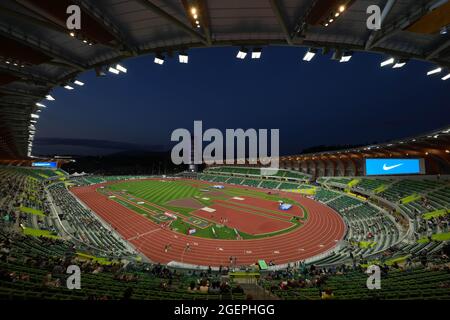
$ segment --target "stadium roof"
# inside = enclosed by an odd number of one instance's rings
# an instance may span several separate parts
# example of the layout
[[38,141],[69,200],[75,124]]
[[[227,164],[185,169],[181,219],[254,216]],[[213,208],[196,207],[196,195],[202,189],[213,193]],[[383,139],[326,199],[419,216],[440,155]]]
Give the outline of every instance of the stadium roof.
[[[26,157],[35,134],[34,124],[38,120],[40,103],[57,86],[73,86],[77,76],[86,70],[95,69],[98,75],[127,58],[145,54],[169,57],[192,48],[219,46],[237,46],[251,49],[272,45],[298,46],[335,52],[334,58],[338,59],[355,51],[379,52],[395,59],[394,64],[400,65],[409,59],[425,60],[441,68],[445,75],[450,65],[450,43],[447,28],[450,22],[450,2],[441,0],[429,1],[404,0],[228,0],[12,0],[1,0],[0,9],[0,159],[18,159]],[[366,25],[368,15],[366,11],[370,5],[378,5],[382,11],[383,23],[380,31],[369,30]],[[81,30],[69,31],[66,25],[68,5],[77,4],[81,9]]]

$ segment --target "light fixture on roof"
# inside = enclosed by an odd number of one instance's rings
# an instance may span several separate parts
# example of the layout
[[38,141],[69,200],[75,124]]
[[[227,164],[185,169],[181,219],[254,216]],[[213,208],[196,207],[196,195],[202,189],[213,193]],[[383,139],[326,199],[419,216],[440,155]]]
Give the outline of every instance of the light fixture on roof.
[[35,120],[30,120],[30,123],[36,124],[38,122]]
[[34,119],[39,119],[40,116],[36,114],[31,114],[31,118]]
[[444,82],[445,81],[449,79],[450,79],[450,71],[448,74],[441,78]]
[[46,95],[46,100],[51,101],[55,101],[55,98],[54,97],[50,95]]
[[163,65],[165,61],[165,59],[163,55],[159,54],[157,54],[154,59],[154,63],[156,64]]
[[75,32],[71,31],[73,32],[71,32],[68,34],[72,37],[75,37],[76,36]]
[[307,52],[305,54],[303,58],[304,61],[308,61],[308,62],[312,60],[315,56],[317,52],[317,49],[313,48],[309,48]]
[[121,72],[115,68],[111,66],[111,68],[110,66],[108,70],[111,74],[112,73],[117,75]]
[[121,72],[126,73],[127,73],[127,68],[126,68],[119,64],[116,64],[115,69],[116,69]]
[[194,7],[192,7],[191,10],[191,14],[193,15],[197,13],[197,9]]
[[396,61],[392,68],[395,69],[401,68],[405,66],[407,62],[407,60],[405,59],[400,59]]
[[182,52],[180,53],[179,54],[179,63],[187,64],[189,61],[189,57],[186,52]]
[[442,68],[441,67],[437,67],[437,68],[431,70],[427,72],[427,76],[428,76],[442,72]]
[[352,57],[352,53],[350,52],[344,52],[342,55],[341,59],[340,60],[341,63],[349,62],[350,61]]
[[40,103],[36,103],[35,105],[40,108],[46,108],[46,106],[45,105]]
[[393,64],[395,61],[396,60],[392,57],[388,59],[382,62],[381,62],[380,66],[383,67],[387,66],[388,65]]
[[64,87],[65,89],[71,91],[69,90],[74,90],[74,88],[73,87],[69,85],[65,85]]
[[252,52],[251,58],[254,59],[260,59],[262,54],[262,49],[260,48],[254,48]]
[[241,59],[245,59],[246,55],[247,57],[248,49],[244,48],[241,48],[238,52],[237,56],[236,56],[237,58],[243,60]]
[[440,33],[442,35],[446,35],[448,33],[448,29],[449,27],[447,26],[445,26],[441,28]]
[[336,12],[334,16],[337,18],[338,16],[339,18],[340,13],[338,12]]
[[75,80],[74,83],[75,84],[79,86],[84,86],[84,83],[78,80]]
[[345,5],[341,5],[339,8],[339,12],[341,13],[345,11],[346,7],[345,9]]

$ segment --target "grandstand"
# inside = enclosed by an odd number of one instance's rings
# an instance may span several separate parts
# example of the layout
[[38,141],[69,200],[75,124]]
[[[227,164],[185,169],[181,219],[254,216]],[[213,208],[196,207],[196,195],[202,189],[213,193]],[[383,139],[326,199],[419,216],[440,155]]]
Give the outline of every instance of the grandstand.
[[[253,168],[211,168],[198,175],[198,180],[265,190],[287,190],[294,193],[297,189],[311,189],[314,193],[304,196],[320,202],[339,213],[347,227],[342,243],[326,254],[302,261],[292,261],[281,270],[278,266],[270,266],[268,271],[260,270],[261,276],[256,285],[265,288],[267,295],[284,299],[321,299],[329,292],[336,299],[401,299],[448,298],[448,291],[444,290],[449,280],[442,252],[448,239],[449,229],[448,217],[450,181],[445,177],[391,177],[387,178],[325,177],[317,179],[318,186],[309,185],[303,180],[281,180],[256,174]],[[47,173],[44,177],[31,168],[3,167],[0,171],[2,182],[2,246],[10,249],[8,260],[2,259],[3,277],[0,295],[5,298],[85,299],[89,297],[116,299],[127,293],[134,299],[244,299],[242,290],[237,283],[230,282],[225,286],[222,279],[229,271],[215,269],[194,277],[184,270],[176,272],[172,267],[162,267],[144,256],[107,222],[73,196],[68,186],[102,186],[123,181],[145,181],[159,177],[133,176],[73,176]],[[84,290],[75,292],[65,289],[63,272],[53,272],[58,264],[49,264],[43,269],[35,269],[34,264],[48,256],[59,257],[60,261],[85,261],[86,270],[101,270],[88,277]],[[381,291],[369,292],[364,289],[364,265],[382,262],[390,280]],[[205,294],[191,292],[188,288],[201,286],[206,280],[209,288]],[[401,201],[413,194],[421,197],[406,203]],[[325,276],[326,278],[320,286],[310,284]],[[39,291],[39,283],[46,283],[46,291]],[[425,266],[433,265],[433,272],[423,265],[424,258],[428,259]],[[23,239],[14,242],[7,239]],[[282,172],[279,177],[288,176]],[[117,275],[117,269],[124,270]]]

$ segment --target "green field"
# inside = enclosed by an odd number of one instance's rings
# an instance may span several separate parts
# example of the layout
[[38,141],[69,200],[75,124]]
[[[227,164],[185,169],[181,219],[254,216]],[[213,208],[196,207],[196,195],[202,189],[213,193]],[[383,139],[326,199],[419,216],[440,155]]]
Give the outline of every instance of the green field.
[[[196,229],[195,236],[216,239],[236,239],[238,234],[243,239],[251,239],[267,237],[291,231],[303,225],[308,216],[305,208],[291,199],[285,199],[275,194],[268,194],[262,191],[241,189],[230,187],[220,190],[221,194],[212,195],[207,190],[215,191],[206,184],[200,181],[189,181],[181,180],[177,181],[161,180],[137,180],[117,183],[96,191],[112,197],[111,199],[159,224],[170,222],[172,230],[181,233],[186,234],[191,227]],[[249,196],[274,201],[282,200],[287,203],[291,203],[302,208],[304,213],[304,219],[291,219],[292,226],[284,230],[262,235],[250,235],[242,232],[192,215],[196,208],[174,206],[171,201],[189,199],[196,202],[198,206],[211,206],[215,200],[225,200],[237,196]],[[177,214],[177,219],[164,217],[164,211],[171,211]],[[265,211],[285,216],[286,214],[264,208]],[[249,207],[249,213],[253,209]]]

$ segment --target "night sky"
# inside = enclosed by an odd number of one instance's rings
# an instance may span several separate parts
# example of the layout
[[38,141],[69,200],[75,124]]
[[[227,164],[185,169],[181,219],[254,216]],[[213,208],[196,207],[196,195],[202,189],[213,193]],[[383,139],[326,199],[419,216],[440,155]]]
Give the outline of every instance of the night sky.
[[[34,153],[79,154],[103,154],[117,151],[107,145],[130,143],[129,148],[139,145],[156,150],[169,149],[171,132],[177,128],[193,129],[193,120],[202,120],[205,128],[233,129],[240,128],[280,128],[280,154],[295,154],[305,148],[318,145],[359,144],[378,142],[424,133],[450,124],[450,81],[441,81],[439,76],[428,77],[424,74],[433,67],[423,62],[410,62],[404,69],[379,68],[384,56],[357,52],[349,63],[339,63],[326,56],[317,55],[313,62],[302,62],[305,48],[270,47],[265,49],[261,60],[239,60],[235,58],[237,48],[194,49],[189,51],[190,61],[188,65],[179,64],[176,55],[162,66],[153,63],[153,56],[144,56],[127,60],[121,63],[128,68],[128,73],[97,78],[93,70],[79,77],[86,85],[70,92],[59,87],[52,93],[57,100],[53,102],[46,101],[47,109],[43,112],[39,121]],[[47,145],[39,140],[52,144],[50,138],[69,139],[71,146]],[[87,140],[103,140],[89,144]]]

